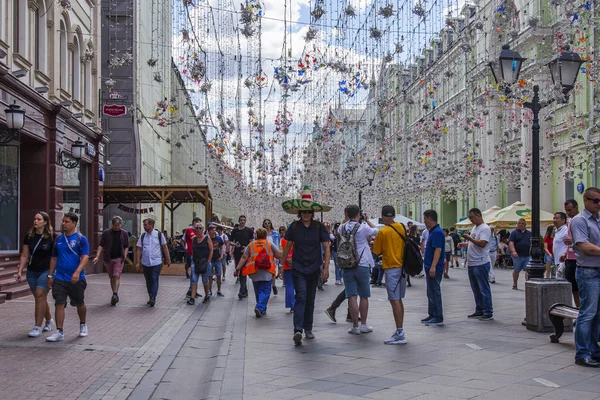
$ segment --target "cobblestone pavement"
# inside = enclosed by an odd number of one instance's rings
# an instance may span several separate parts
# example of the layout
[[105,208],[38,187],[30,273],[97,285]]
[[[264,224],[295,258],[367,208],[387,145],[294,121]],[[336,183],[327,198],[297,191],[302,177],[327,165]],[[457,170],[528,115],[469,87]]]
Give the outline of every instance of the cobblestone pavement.
[[387,346],[381,343],[393,333],[393,320],[384,289],[373,288],[368,322],[376,331],[362,336],[348,335],[344,304],[338,312],[338,324],[332,323],[322,312],[343,287],[330,284],[318,294],[314,330],[316,339],[294,348],[292,341],[292,316],[284,308],[283,287],[277,297],[272,295],[267,316],[255,319],[252,298],[238,302],[233,277],[224,282],[225,298],[214,298],[210,305],[186,306],[183,301],[188,282],[180,276],[162,276],[157,307],[148,309],[143,276],[124,274],[120,292],[121,301],[117,307],[109,307],[110,291],[106,275],[89,276],[87,293],[89,334],[87,338],[77,338],[77,317],[74,307],[67,307],[64,343],[46,343],[43,338],[31,339],[26,336],[31,327],[33,299],[28,297],[0,305],[0,389],[1,399],[59,398],[64,399],[301,399],[485,399],[600,399],[600,371],[574,365],[574,345],[571,333],[565,333],[560,344],[550,344],[548,335],[529,331],[520,325],[524,315],[524,290],[512,291],[510,271],[497,271],[497,284],[493,285],[495,321],[487,322],[466,319],[473,310],[473,301],[465,269],[450,269],[451,279],[442,283],[446,326],[429,328],[418,322],[426,315],[425,279],[413,279],[413,287],[407,290],[405,326],[408,342],[407,346]]

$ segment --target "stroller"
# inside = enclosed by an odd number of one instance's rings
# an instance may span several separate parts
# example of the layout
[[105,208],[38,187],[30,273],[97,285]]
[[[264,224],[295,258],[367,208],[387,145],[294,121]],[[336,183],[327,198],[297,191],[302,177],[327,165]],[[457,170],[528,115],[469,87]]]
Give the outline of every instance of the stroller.
[[495,268],[510,269],[513,267],[513,262],[511,257],[507,255],[503,254],[499,254],[494,266]]

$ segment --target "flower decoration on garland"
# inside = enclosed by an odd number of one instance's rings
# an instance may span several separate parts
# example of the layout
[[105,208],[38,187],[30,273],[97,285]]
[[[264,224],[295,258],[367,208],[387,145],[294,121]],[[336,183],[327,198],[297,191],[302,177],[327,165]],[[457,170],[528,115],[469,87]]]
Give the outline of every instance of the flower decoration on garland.
[[378,10],[378,15],[383,16],[381,17],[387,18],[391,17],[393,14],[393,5],[391,4],[387,4],[386,6],[382,7]]
[[160,72],[154,72],[153,77],[154,81],[159,82],[157,83],[162,83],[163,81],[163,80],[162,76]]
[[58,4],[60,8],[66,11],[71,9],[72,8],[71,1],[69,0],[58,0]]
[[308,42],[314,40],[318,34],[319,32],[317,29],[311,26],[310,26],[306,34],[304,39]]
[[159,60],[155,58],[151,58],[147,60],[147,65],[151,67],[157,66],[156,65],[158,61]]
[[314,19],[315,22],[319,20],[325,13],[326,15],[326,10],[323,8],[321,4],[317,4],[317,5],[311,13],[311,15]]
[[382,34],[381,30],[375,27],[373,27],[369,29],[369,31],[370,37],[376,40],[381,40]]
[[116,82],[114,79],[110,78],[109,79],[105,81],[105,85],[108,89],[112,89],[114,86]]
[[212,83],[208,82],[205,82],[201,84],[200,89],[199,89],[201,93],[207,93],[211,90],[212,86]]
[[348,5],[344,10],[344,14],[349,17],[356,17],[356,13],[355,9],[352,5]]
[[423,6],[419,1],[413,8],[412,10],[413,14],[414,14],[420,17],[424,17],[426,13],[426,12]]

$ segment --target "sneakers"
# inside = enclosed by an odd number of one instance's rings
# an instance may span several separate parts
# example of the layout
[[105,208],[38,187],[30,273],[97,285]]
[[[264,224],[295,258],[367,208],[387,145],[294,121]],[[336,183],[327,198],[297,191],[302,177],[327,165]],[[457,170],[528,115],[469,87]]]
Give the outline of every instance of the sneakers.
[[256,318],[260,318],[262,317],[262,313],[256,308],[254,310]]
[[486,316],[484,315],[479,318],[480,321],[490,321],[494,319],[493,316],[494,315],[490,315]]
[[443,320],[441,319],[440,319],[433,318],[423,323],[427,326],[443,326],[444,324]]
[[53,319],[49,319],[51,320],[46,320],[46,321],[42,329],[43,332],[47,332],[51,331],[52,327],[53,327],[54,323]]
[[450,279],[449,275],[447,274],[445,274],[444,273],[443,278],[448,279]]
[[336,280],[335,283],[335,285],[342,285],[342,281],[340,280]]
[[431,316],[429,316],[425,318],[420,320],[421,323],[426,323],[433,319],[433,317]]
[[150,299],[147,304],[150,306],[148,307],[154,307],[156,302],[155,301],[154,299]]
[[29,332],[28,336],[33,338],[41,336],[42,332],[40,327],[36,326]]
[[337,322],[335,316],[335,309],[334,309],[330,307],[324,311],[327,316],[328,316],[331,321],[335,323]]
[[224,275],[222,278],[223,283],[224,282],[226,281],[226,277]]
[[310,340],[315,339],[315,335],[311,332],[313,331],[305,331],[305,338]]
[[298,346],[302,344],[302,332],[296,331],[293,336],[293,340],[295,345]]
[[115,306],[119,301],[119,298],[117,293],[113,293],[112,297],[111,298],[111,303],[110,301],[111,306]]
[[46,336],[46,341],[51,342],[63,341],[64,339],[64,333],[58,330],[56,330],[53,334],[47,337]]
[[356,326],[352,326],[348,331],[348,334],[355,335],[360,335],[361,333],[360,328]]
[[218,291],[217,293],[217,297],[224,297],[224,294],[222,292]]
[[272,287],[273,293],[274,295],[278,295],[278,289],[276,285],[273,285]]
[[407,340],[406,340],[404,332],[403,331],[401,335],[398,331],[397,329],[392,336],[388,339],[384,341],[384,344],[393,345],[402,345],[407,344]]
[[87,337],[88,335],[88,331],[87,324],[80,324],[80,331],[79,336],[82,337]]
[[212,289],[210,292],[209,290],[208,297],[212,297],[213,296]]
[[191,289],[189,289],[186,294],[186,299],[187,301],[190,297],[191,299]]
[[359,328],[360,333],[364,334],[367,333],[373,332],[373,328],[370,326],[365,324],[361,324]]
[[194,305],[195,303],[195,299],[191,297],[187,300],[187,304],[190,305]]
[[209,303],[211,298],[212,297],[208,296],[204,298],[203,303],[204,304]]
[[482,314],[475,313],[468,315],[467,318],[472,319],[478,319],[482,317],[484,315]]

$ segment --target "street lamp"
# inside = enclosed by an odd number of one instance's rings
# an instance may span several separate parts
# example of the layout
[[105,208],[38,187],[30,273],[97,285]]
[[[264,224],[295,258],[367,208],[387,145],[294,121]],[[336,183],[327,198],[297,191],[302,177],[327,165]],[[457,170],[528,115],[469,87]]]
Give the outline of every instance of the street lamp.
[[76,142],[72,144],[71,151],[71,159],[65,158],[65,154],[64,150],[60,150],[58,157],[58,162],[64,167],[68,169],[73,169],[79,166],[80,160],[84,154],[85,144],[78,138]]
[[15,140],[15,141],[19,139],[19,132],[24,126],[24,122],[25,110],[21,110],[19,104],[18,106],[14,100],[14,103],[9,105],[5,110],[7,130],[0,131],[0,145],[3,145]]
[[[532,130],[532,234],[530,252],[531,259],[528,269],[529,278],[543,278],[545,270],[540,242],[540,175],[539,154],[540,150],[539,139],[540,126],[539,121],[539,111],[556,99],[552,99],[548,102],[541,103],[539,97],[539,85],[534,85],[533,90],[534,95],[531,102],[524,102],[523,106],[533,111]],[[569,52],[568,48],[557,56],[548,64],[552,76],[553,82],[562,85],[565,96],[574,88],[582,61],[578,54]],[[491,62],[489,65],[496,83],[509,85],[515,83],[518,79],[524,58],[517,52],[511,51],[508,45],[504,45],[500,54],[499,62]],[[507,93],[511,93],[508,86]]]
[[367,170],[367,182],[365,183],[359,187],[358,198],[358,203],[359,209],[362,214],[362,189],[366,187],[367,186],[372,186],[372,184],[375,178],[376,171],[373,167],[369,167]]

